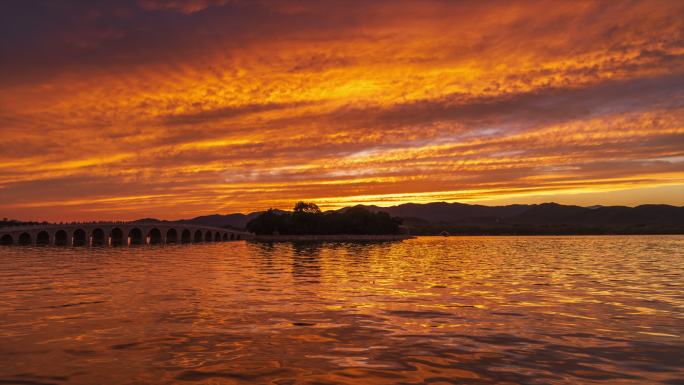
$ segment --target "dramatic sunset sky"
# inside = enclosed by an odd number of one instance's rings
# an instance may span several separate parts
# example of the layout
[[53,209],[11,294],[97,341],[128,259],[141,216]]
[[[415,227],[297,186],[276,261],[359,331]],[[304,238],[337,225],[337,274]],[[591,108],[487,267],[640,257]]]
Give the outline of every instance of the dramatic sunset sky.
[[360,203],[386,205],[408,202],[443,201],[490,204],[557,202],[583,205],[661,203],[684,205],[684,1],[384,1],[134,0],[126,1],[10,0],[0,2],[0,217],[46,220],[132,219],[147,216],[172,219],[215,213],[248,212],[271,207],[290,208],[296,200],[314,201],[325,209]]

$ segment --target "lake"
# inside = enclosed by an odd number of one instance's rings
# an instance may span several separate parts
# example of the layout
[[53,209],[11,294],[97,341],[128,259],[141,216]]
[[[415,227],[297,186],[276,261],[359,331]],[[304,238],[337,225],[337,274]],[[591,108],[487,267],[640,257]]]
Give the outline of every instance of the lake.
[[284,243],[266,244],[243,242],[121,248],[0,247],[0,384],[155,384],[159,383],[378,384],[684,384],[684,236],[589,236],[581,237],[427,237],[388,243]]

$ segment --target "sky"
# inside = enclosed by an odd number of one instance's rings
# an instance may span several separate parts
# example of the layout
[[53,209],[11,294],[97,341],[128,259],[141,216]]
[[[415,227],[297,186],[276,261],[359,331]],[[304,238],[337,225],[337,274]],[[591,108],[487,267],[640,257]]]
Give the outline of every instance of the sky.
[[215,213],[249,212],[274,207],[288,209],[298,200],[313,201],[326,210],[357,204],[393,205],[402,203],[440,201],[491,204],[555,202],[569,204],[635,205],[650,203],[684,205],[684,1],[425,1],[97,0],[5,0],[0,5],[0,217],[49,221],[133,219],[143,217],[175,219]]

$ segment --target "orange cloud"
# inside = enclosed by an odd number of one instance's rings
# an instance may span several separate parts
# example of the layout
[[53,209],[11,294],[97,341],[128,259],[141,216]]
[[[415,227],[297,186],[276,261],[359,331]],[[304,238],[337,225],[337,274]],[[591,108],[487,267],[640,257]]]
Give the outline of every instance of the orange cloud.
[[[545,2],[346,2],[201,1],[126,1],[109,4],[81,4],[5,5],[4,14],[13,14],[15,22],[0,27],[8,39],[1,46],[0,91],[0,212],[3,216],[60,220],[154,216],[169,219],[209,212],[248,211],[274,206],[287,208],[297,199],[313,200],[332,208],[355,203],[393,203],[440,200],[491,201],[537,196],[560,201],[575,194],[684,184],[684,47],[682,2],[594,2],[549,4]],[[636,194],[634,204],[648,201],[648,194]],[[674,192],[664,203],[681,203]]]

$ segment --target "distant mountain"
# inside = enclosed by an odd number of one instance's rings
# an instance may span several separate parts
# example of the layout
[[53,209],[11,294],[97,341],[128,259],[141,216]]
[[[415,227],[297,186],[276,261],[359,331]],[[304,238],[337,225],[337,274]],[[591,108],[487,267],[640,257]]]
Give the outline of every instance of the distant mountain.
[[[550,203],[526,205],[519,204],[502,206],[473,205],[458,203],[435,202],[424,204],[411,203],[388,207],[368,206],[359,205],[373,212],[385,212],[394,217],[402,217],[405,226],[412,229],[413,234],[437,234],[444,231],[454,234],[591,234],[616,233],[684,233],[684,207],[665,205],[643,205],[635,207],[598,205],[587,207]],[[177,222],[218,227],[230,227],[244,229],[249,221],[257,217],[263,212],[255,212],[248,214],[215,214],[177,221]],[[149,218],[142,221],[157,221]],[[339,210],[344,211],[351,207],[347,207]]]
[[167,222],[154,218],[142,218],[140,219],[138,219],[131,222],[135,223],[152,223]]
[[219,214],[201,216],[190,219],[177,221],[183,223],[216,227],[226,227],[228,226],[236,228],[245,228],[247,222],[256,217],[261,213],[258,212],[245,215],[240,213],[223,215]]
[[684,226],[684,207],[665,205],[643,205],[632,208],[624,206],[599,206],[585,207],[552,203],[525,205],[494,206],[472,205],[457,203],[438,202],[425,204],[405,204],[389,207],[363,206],[370,210],[386,212],[393,216],[419,219],[430,223],[461,224],[558,225],[677,225]]
[[[196,217],[191,219],[187,219],[176,221],[180,223],[184,223],[216,227],[230,227],[240,229],[244,229],[249,221],[260,215],[263,211],[247,214],[237,213],[224,215],[218,214],[209,215]],[[284,212],[280,210],[275,210],[278,212]]]
[[474,223],[493,222],[520,214],[527,210],[529,206],[525,205],[492,206],[476,205],[471,205],[459,203],[433,202],[435,203],[419,204],[411,203],[388,207],[368,206],[360,206],[369,210],[386,212],[392,216],[404,218],[413,218],[423,220],[432,223],[453,223],[457,222]]

